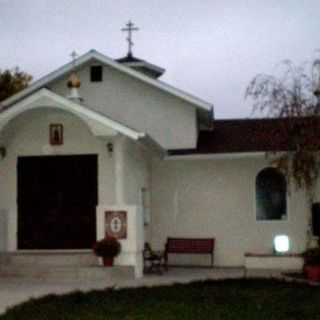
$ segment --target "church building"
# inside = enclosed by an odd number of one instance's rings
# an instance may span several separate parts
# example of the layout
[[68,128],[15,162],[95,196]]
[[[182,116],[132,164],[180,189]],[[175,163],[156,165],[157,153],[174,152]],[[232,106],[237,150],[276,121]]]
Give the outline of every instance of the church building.
[[[289,254],[301,253],[305,248],[310,219],[305,193],[301,191],[288,192],[287,182],[283,175],[270,165],[265,152],[276,150],[283,151],[286,143],[280,139],[275,141],[260,133],[275,128],[278,120],[264,119],[215,120],[212,104],[161,81],[165,69],[133,56],[130,44],[128,53],[124,58],[112,59],[95,50],[90,51],[50,73],[1,103],[0,120],[0,252],[10,254],[46,252],[91,253],[94,242],[104,237],[109,227],[118,236],[123,248],[115,264],[135,266],[137,276],[141,275],[143,246],[146,241],[156,250],[163,250],[167,237],[196,238],[215,238],[214,265],[231,267],[247,265],[250,255],[273,255],[275,236],[285,235],[289,241]],[[172,257],[172,263],[206,265],[207,256]]]

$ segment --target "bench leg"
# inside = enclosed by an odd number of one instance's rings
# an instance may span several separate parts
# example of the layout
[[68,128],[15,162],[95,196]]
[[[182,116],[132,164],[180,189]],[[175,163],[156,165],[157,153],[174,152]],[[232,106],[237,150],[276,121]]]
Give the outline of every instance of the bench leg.
[[165,271],[168,271],[168,254],[169,253],[165,252],[164,257],[164,267]]

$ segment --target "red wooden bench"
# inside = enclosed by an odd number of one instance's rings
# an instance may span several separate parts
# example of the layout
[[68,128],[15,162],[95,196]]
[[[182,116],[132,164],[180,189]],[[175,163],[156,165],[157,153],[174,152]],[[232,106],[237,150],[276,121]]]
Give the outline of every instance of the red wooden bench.
[[168,268],[168,254],[211,254],[211,265],[213,268],[214,258],[214,252],[215,238],[167,238],[167,242],[166,242],[164,255],[165,263],[166,268]]

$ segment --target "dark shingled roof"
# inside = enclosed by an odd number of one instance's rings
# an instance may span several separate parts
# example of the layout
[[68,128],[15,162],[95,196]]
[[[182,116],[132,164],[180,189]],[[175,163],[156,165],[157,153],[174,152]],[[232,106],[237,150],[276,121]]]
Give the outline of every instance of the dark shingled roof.
[[137,62],[144,62],[144,60],[139,59],[135,57],[132,55],[127,55],[127,56],[114,60],[120,63],[124,63]]
[[[293,127],[293,123],[302,123],[299,119],[293,120],[283,119],[247,119],[225,120],[213,120],[213,129],[209,131],[200,131],[196,149],[191,149],[169,150],[169,155],[209,154],[230,153],[253,152],[282,151],[289,150],[289,133],[288,126]],[[320,120],[313,118],[303,118],[307,121],[316,121],[318,125],[316,131],[312,130],[314,134],[309,135],[319,140],[320,135]],[[308,122],[304,122],[304,127],[308,128]]]
[[131,54],[128,54],[127,56],[117,59],[114,60],[117,62],[126,65],[134,69],[143,73],[144,74],[149,76],[153,78],[159,78],[165,71],[164,69],[150,63],[144,60],[139,59],[135,57]]

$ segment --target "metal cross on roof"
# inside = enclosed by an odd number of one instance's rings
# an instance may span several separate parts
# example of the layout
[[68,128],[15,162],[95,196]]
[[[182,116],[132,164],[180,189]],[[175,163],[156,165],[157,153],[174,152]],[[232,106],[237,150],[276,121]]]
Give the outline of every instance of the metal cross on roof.
[[136,27],[135,27],[131,20],[130,19],[126,25],[126,27],[121,29],[121,31],[126,32],[128,32],[128,37],[126,39],[128,42],[128,56],[132,56],[132,48],[134,44],[132,40],[132,33],[133,31],[137,31],[140,29]]

